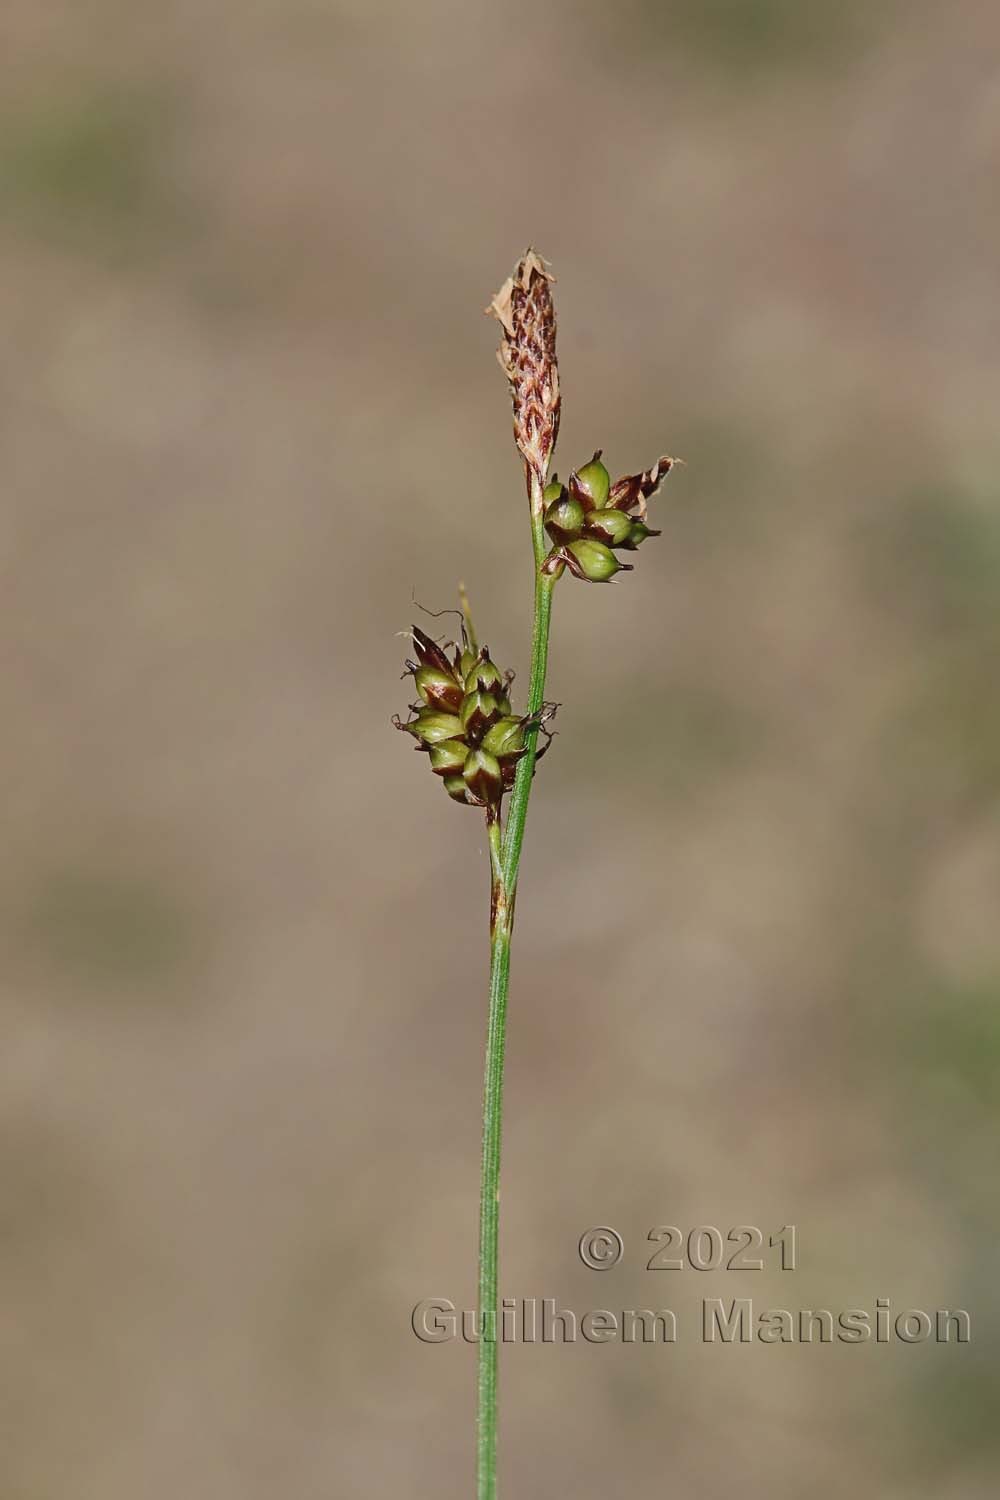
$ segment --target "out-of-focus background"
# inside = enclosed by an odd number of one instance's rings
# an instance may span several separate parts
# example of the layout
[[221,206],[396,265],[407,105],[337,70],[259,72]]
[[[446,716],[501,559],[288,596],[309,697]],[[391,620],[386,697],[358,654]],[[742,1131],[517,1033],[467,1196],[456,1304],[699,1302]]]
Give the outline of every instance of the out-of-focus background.
[[[564,397],[561,473],[602,445],[616,474],[683,454],[653,509],[664,533],[613,588],[558,587],[550,685],[561,733],[538,775],[523,869],[510,1021],[502,1235],[503,1292],[587,1309],[673,1306],[682,1329],[676,1347],[511,1347],[502,1354],[504,1494],[796,1495],[975,1500],[996,1493],[1000,807],[1000,221],[1000,13],[980,0],[624,0],[619,4],[271,0],[217,5],[7,0],[0,23],[0,376],[3,437],[2,922],[6,972],[0,1090],[1,1489],[6,1500],[254,1500],[470,1494],[474,1348],[417,1342],[409,1310],[425,1296],[473,1306],[487,887],[480,816],[452,805],[388,720],[405,702],[400,631],[466,582],[493,654],[527,674],[530,542],[505,390],[483,306],[530,241],[556,268]],[[749,1295],[759,1307],[968,1308],[971,1345],[703,1346],[699,1299]],[[650,1227],[798,1225],[797,1272],[646,1272]],[[579,1264],[576,1241],[594,1223],[624,1235],[623,1264],[602,1276]]]

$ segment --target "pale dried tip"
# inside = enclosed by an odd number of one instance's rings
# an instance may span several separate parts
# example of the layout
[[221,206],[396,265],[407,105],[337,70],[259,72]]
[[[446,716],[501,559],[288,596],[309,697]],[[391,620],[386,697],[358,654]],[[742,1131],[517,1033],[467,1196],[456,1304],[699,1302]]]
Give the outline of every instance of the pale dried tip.
[[655,494],[663,480],[672,468],[684,461],[668,455],[663,455],[658,459],[656,464],[642,476],[644,492],[648,498]]
[[461,611],[463,619],[468,647],[473,651],[478,650],[478,643],[472,618],[469,597],[463,580],[459,582],[459,596]]
[[664,455],[649,469],[622,478],[612,485],[608,504],[624,509],[636,507],[639,519],[645,521],[648,507],[647,503],[658,490],[662,482],[673,467],[684,461]]
[[484,311],[488,315],[495,317],[501,324],[508,335],[514,335],[512,299],[515,286],[527,291],[530,287],[531,275],[536,274],[551,282],[556,280],[544,260],[533,248],[529,247],[511,275],[507,278]]
[[484,310],[487,315],[495,317],[501,324],[507,335],[513,335],[512,297],[514,286],[514,276],[509,276]]

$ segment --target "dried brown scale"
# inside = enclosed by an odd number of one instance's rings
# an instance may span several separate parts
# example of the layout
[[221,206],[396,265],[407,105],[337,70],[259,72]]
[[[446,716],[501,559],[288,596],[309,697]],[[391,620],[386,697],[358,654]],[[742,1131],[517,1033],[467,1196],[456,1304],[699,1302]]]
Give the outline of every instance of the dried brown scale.
[[666,476],[678,461],[670,456],[661,456],[652,468],[639,474],[624,477],[612,484],[607,507],[627,511],[637,506],[640,519],[645,520],[647,512],[647,502],[655,493]]
[[543,485],[558,435],[561,405],[556,347],[556,318],[549,284],[555,280],[536,251],[529,249],[486,310],[500,322],[503,331],[497,356],[511,386],[515,441],[531,474]]

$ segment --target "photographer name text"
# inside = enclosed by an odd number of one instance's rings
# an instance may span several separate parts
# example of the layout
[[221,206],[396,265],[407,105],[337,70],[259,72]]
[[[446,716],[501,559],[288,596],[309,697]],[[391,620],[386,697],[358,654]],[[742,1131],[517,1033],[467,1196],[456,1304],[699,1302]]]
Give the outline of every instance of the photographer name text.
[[[871,1306],[840,1309],[757,1307],[751,1297],[721,1298],[703,1298],[687,1332],[710,1344],[873,1344],[970,1343],[972,1335],[970,1314],[964,1309],[894,1308],[889,1297],[877,1297]],[[580,1312],[560,1306],[554,1297],[503,1298],[498,1315],[458,1309],[449,1298],[430,1298],[417,1303],[411,1314],[412,1331],[422,1343],[437,1344],[457,1341],[538,1344],[569,1343],[678,1343],[681,1323],[671,1308],[611,1310],[603,1308]]]

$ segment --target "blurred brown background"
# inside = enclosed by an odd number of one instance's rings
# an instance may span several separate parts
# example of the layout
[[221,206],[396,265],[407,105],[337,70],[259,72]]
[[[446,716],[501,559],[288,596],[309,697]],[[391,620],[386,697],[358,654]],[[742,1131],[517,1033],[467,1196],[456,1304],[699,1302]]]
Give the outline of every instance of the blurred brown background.
[[[5,1500],[258,1500],[471,1493],[474,1349],[417,1343],[408,1316],[420,1297],[473,1301],[487,882],[479,816],[453,806],[390,725],[413,597],[441,609],[463,576],[494,654],[526,675],[531,574],[526,516],[494,330],[480,311],[529,240],[555,264],[564,396],[560,472],[601,446],[618,474],[671,451],[687,458],[654,504],[664,534],[613,589],[559,585],[550,683],[561,734],[538,776],[521,886],[510,1025],[502,1255],[504,1291],[577,1308],[673,1305],[684,1329],[677,1347],[514,1347],[502,1355],[504,1494],[985,1498],[997,1490],[996,1256],[1000,937],[1000,435],[1000,12],[983,0],[626,0],[613,6],[274,0],[214,5],[6,0],[0,133],[4,617],[3,733],[2,1359],[0,1489]],[[705,1348],[695,1335],[699,1298],[743,1295],[765,1305],[968,1307],[972,1345]],[[762,1276],[644,1272],[651,1225],[799,1226],[800,1271]],[[625,1261],[602,1277],[576,1260],[580,1232],[606,1222],[625,1236]]]

